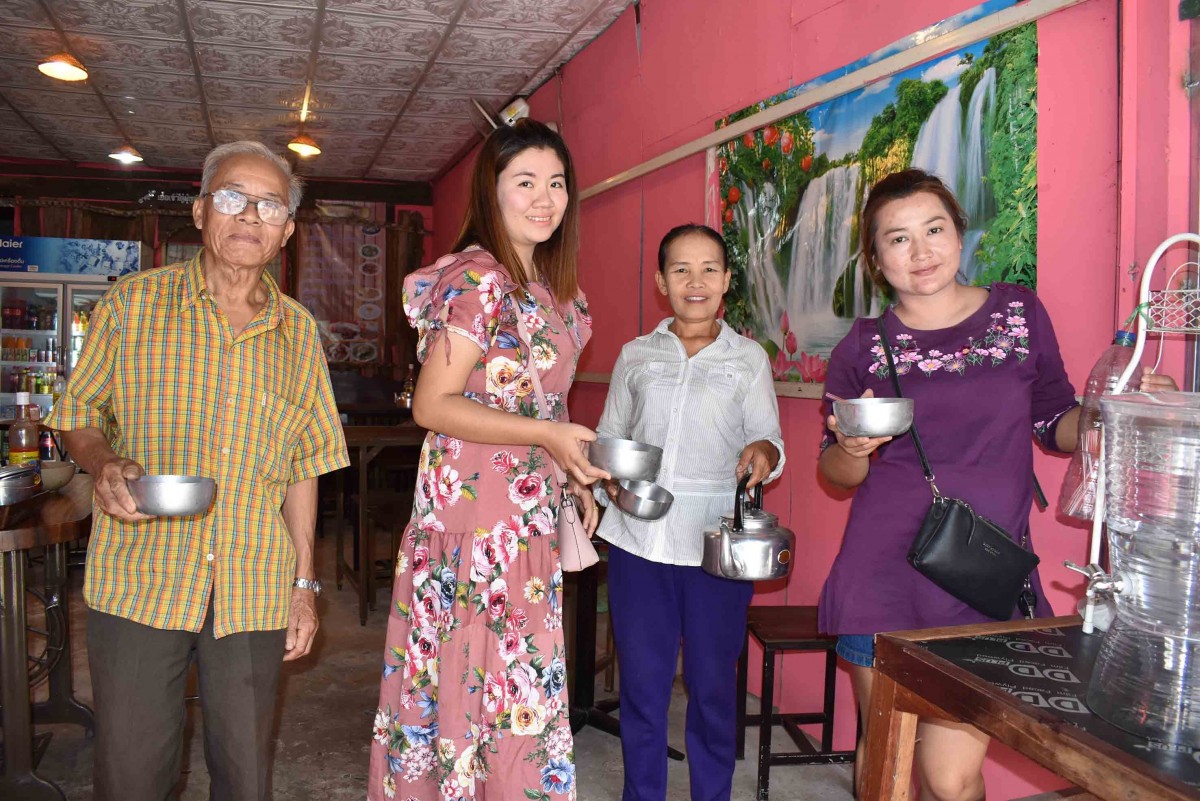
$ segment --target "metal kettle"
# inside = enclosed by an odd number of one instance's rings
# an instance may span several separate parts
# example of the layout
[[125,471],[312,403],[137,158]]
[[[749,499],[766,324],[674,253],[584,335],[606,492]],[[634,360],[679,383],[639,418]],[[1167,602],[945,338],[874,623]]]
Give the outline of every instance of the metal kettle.
[[753,489],[753,501],[748,500],[746,488],[750,477],[748,473],[740,481],[737,487],[733,512],[721,516],[718,528],[704,530],[702,568],[714,576],[737,580],[754,581],[772,580],[787,577],[790,573],[795,541],[795,534],[788,529],[777,525],[778,517],[762,509],[762,484]]

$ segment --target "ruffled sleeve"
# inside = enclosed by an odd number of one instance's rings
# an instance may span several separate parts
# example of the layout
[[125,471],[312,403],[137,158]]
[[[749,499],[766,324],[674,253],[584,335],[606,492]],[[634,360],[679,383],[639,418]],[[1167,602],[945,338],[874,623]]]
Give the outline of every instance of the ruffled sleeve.
[[503,297],[516,287],[505,270],[487,251],[472,250],[441,257],[435,264],[414,271],[405,278],[402,301],[405,314],[418,335],[417,359],[424,364],[438,340],[445,340],[446,357],[449,358],[450,340],[442,335],[448,331],[469,339],[486,355],[495,334]]
[[587,344],[592,335],[592,319],[589,313],[587,299],[581,289],[573,302],[570,310],[572,319],[568,322],[575,330],[580,351]]

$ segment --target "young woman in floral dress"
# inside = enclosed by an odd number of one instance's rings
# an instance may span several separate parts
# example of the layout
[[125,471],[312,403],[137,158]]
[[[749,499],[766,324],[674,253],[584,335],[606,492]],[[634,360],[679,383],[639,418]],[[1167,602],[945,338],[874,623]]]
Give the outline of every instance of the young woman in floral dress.
[[[429,430],[421,456],[413,512],[398,555],[370,764],[368,798],[406,801],[575,798],[575,765],[567,702],[562,611],[562,579],[556,539],[556,519],[563,491],[553,476],[551,458],[565,470],[590,531],[595,525],[595,504],[585,485],[607,475],[588,464],[582,444],[595,438],[593,431],[567,421],[566,399],[579,353],[590,336],[591,320],[577,282],[578,207],[571,159],[561,137],[546,126],[526,119],[491,133],[476,162],[467,214],[454,252],[405,280],[404,309],[418,333],[418,357],[423,365],[413,403],[414,420]],[[536,368],[552,418],[543,417],[530,379]]]

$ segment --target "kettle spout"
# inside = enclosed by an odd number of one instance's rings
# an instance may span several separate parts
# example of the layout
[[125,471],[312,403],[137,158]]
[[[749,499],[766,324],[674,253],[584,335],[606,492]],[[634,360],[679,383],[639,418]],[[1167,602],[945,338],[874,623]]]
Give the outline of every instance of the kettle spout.
[[746,571],[742,562],[734,555],[729,532],[723,525],[720,532],[720,568],[723,575],[731,579],[740,579]]

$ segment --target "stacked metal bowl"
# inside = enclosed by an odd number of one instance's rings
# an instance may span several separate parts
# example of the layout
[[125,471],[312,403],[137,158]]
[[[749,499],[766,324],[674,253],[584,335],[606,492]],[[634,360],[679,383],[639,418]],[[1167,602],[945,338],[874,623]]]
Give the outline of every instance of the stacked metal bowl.
[[608,437],[600,437],[589,445],[589,461],[595,466],[609,473],[613,479],[618,480],[620,488],[615,503],[625,513],[644,520],[657,520],[667,513],[673,501],[673,496],[669,491],[655,483],[661,464],[663,452],[659,447],[631,440]]

